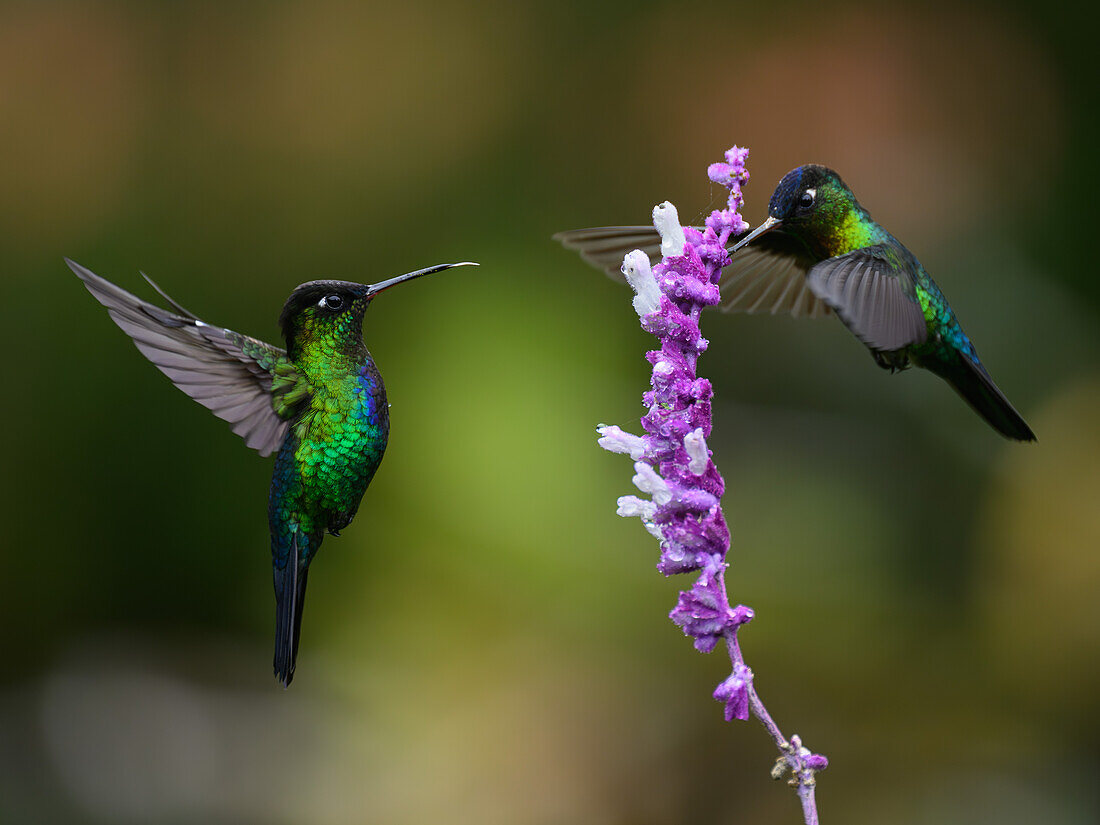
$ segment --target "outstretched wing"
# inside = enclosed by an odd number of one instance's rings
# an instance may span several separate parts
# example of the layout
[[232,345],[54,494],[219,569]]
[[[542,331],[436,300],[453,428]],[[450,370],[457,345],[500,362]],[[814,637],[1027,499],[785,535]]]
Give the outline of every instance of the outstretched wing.
[[[815,263],[796,239],[777,230],[763,235],[735,254],[724,272],[722,284],[723,311],[778,314],[788,313],[795,317],[821,317],[830,314],[829,309],[805,285],[805,276]],[[617,280],[622,280],[621,267],[624,255],[635,249],[642,249],[655,264],[660,258],[660,236],[652,226],[616,226],[567,231],[555,234],[553,238],[567,248],[578,251],[584,260]]]
[[927,337],[927,327],[922,308],[915,295],[915,286],[912,274],[886,246],[876,245],[818,263],[807,275],[807,283],[816,296],[834,310],[843,322],[861,341],[874,350],[893,351],[924,342]]
[[723,311],[730,312],[789,314],[794,317],[820,318],[831,314],[829,308],[817,298],[806,283],[806,275],[814,265],[814,260],[799,240],[779,229],[775,229],[762,235],[732,255],[732,260],[725,269],[721,286],[724,300]]
[[170,312],[146,302],[70,260],[65,261],[98,301],[105,306],[114,322],[132,338],[137,348],[180,389],[221,418],[232,424],[233,431],[244,438],[247,445],[266,457],[277,450],[282,442],[290,420],[308,394],[308,388],[283,350],[253,338],[203,322],[171,299],[154,284],[150,283],[179,313]]
[[625,255],[638,248],[647,254],[653,264],[661,259],[660,249],[661,239],[657,231],[651,226],[609,226],[559,232],[552,237],[566,248],[577,251],[585,262],[603,271],[616,281],[625,282],[621,269]]

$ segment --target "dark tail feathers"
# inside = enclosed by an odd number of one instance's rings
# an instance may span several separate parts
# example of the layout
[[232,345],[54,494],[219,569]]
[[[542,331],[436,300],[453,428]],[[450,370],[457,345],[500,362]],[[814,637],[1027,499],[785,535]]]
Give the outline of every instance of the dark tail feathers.
[[274,586],[276,598],[276,630],[274,660],[274,673],[287,688],[293,679],[300,635],[301,620],[308,573],[308,566],[301,565],[297,534],[292,540],[291,551],[284,567],[274,566]]
[[996,385],[982,365],[960,354],[953,364],[947,365],[923,364],[948,382],[970,405],[980,415],[1003,436],[1020,441],[1035,441],[1037,437]]

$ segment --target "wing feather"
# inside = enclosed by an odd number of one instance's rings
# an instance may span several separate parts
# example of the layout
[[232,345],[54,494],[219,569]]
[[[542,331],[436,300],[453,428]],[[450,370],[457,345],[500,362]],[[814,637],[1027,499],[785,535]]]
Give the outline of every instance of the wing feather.
[[752,313],[789,314],[794,317],[818,318],[830,314],[828,307],[806,288],[805,277],[814,264],[812,257],[798,239],[779,230],[774,230],[761,236],[733,255],[730,264],[726,267],[722,284],[725,311],[742,311]]
[[[283,441],[293,410],[281,418],[272,403],[298,381],[284,350],[230,330],[206,324],[173,300],[148,278],[149,283],[179,314],[173,313],[146,302],[68,259],[69,266],[98,301],[105,306],[112,319],[133,341],[138,350],[186,394],[232,425],[232,430],[243,438],[248,446],[266,456],[277,450]],[[280,372],[280,381],[274,382],[276,367]]]
[[823,261],[812,268],[807,277],[807,284],[817,297],[835,311],[848,328],[870,348],[879,351],[895,351],[926,340],[927,328],[921,305],[916,299],[912,273],[898,263],[885,247],[877,245]]
[[585,262],[603,271],[613,279],[622,282],[626,281],[621,271],[624,255],[636,249],[640,249],[647,254],[654,263],[660,260],[660,236],[652,226],[611,226],[558,232],[552,239],[561,243],[565,248],[578,251]]
[[[797,317],[821,317],[830,314],[828,307],[806,288],[804,279],[814,262],[796,239],[777,230],[763,235],[733,256],[723,275],[722,290],[724,300],[723,311],[732,312],[787,314]],[[622,281],[621,267],[623,258],[628,252],[639,249],[646,253],[654,264],[660,260],[660,235],[651,226],[610,226],[561,232],[552,237],[566,247],[579,252],[586,262],[604,271],[614,279]]]

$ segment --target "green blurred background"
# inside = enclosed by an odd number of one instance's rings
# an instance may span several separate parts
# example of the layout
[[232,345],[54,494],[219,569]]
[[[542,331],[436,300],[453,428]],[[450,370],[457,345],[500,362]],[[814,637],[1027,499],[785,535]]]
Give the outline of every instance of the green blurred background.
[[[630,462],[595,448],[598,422],[635,427],[649,371],[628,292],[549,241],[557,229],[647,221],[652,204],[670,198],[687,223],[722,202],[704,171],[732,143],[752,147],[746,217],[759,222],[774,183],[789,167],[812,160],[833,166],[938,279],[997,380],[1039,435],[1037,446],[1004,442],[931,375],[882,373],[839,323],[712,314],[703,327],[712,344],[701,368],[716,384],[714,452],[728,483],[731,595],[758,611],[742,639],[760,691],[781,725],[832,759],[818,786],[823,823],[1093,823],[1100,812],[1100,608],[1100,288],[1092,258],[1095,72],[1082,15],[1001,4],[715,4],[535,2],[358,4],[322,2],[5,3],[0,8],[0,244],[6,366],[0,660],[0,823],[564,823],[799,822],[794,793],[767,778],[775,750],[756,722],[726,725],[709,693],[727,671],[721,655],[701,656],[666,618],[679,586],[655,573],[656,545],[637,523],[615,518],[615,497],[630,492]],[[354,524],[314,565],[297,681],[284,693],[270,675],[273,611],[265,509],[270,465],[147,364],[63,264],[64,254],[145,295],[140,268],[205,319],[274,341],[280,305],[296,283],[324,276],[370,281],[442,261],[482,262],[387,294],[369,312],[365,333],[393,402],[390,450]]]

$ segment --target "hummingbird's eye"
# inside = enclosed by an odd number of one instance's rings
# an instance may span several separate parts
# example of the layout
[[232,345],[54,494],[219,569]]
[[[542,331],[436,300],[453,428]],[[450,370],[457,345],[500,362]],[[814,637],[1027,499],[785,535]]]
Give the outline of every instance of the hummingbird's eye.
[[814,203],[816,194],[816,190],[812,189],[807,189],[801,196],[799,200],[799,206],[802,208],[810,208]]
[[332,310],[338,310],[342,308],[344,304],[344,299],[338,294],[333,293],[322,298],[319,304],[322,308],[326,308]]

